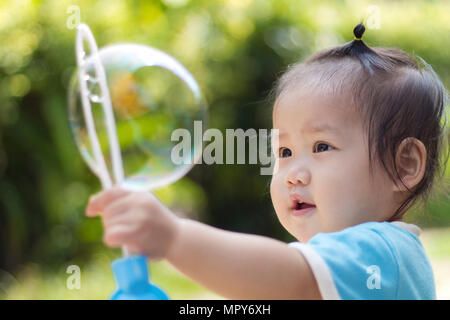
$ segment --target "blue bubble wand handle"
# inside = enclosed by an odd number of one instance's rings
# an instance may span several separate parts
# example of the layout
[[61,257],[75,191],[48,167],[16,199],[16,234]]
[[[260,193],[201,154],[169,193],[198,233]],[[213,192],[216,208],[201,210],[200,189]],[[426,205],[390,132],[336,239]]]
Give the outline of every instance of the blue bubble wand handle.
[[[76,56],[78,69],[78,77],[83,113],[86,124],[88,135],[93,151],[95,162],[90,164],[92,171],[98,176],[105,191],[113,186],[113,181],[110,176],[105,162],[96,130],[92,112],[91,102],[101,104],[105,117],[109,145],[111,149],[111,159],[115,185],[121,185],[124,180],[124,174],[123,165],[112,106],[104,68],[98,53],[98,48],[91,30],[86,24],[80,24],[77,29],[76,42]],[[167,300],[168,296],[158,287],[150,283],[146,257],[141,255],[131,256],[125,245],[122,249],[124,258],[113,261],[112,267],[118,287],[117,291],[112,295],[111,299],[153,299]],[[89,74],[86,67],[87,55],[84,45],[85,41],[88,45],[89,51],[89,59],[92,59],[95,75]],[[100,94],[95,94],[90,91],[88,84],[99,86]]]

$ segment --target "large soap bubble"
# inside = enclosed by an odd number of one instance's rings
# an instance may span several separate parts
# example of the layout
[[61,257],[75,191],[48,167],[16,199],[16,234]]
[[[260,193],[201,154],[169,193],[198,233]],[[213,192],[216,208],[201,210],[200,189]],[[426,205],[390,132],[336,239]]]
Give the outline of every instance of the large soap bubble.
[[[204,126],[207,116],[206,105],[198,85],[190,73],[176,60],[163,52],[147,46],[134,44],[118,44],[105,47],[97,52],[104,70],[114,118],[124,175],[122,186],[134,190],[152,190],[169,184],[177,180],[189,171],[192,166],[201,156],[201,141],[195,141],[202,138],[194,136],[194,121],[201,121]],[[111,155],[114,151],[108,138],[108,128],[106,116],[102,103],[104,97],[95,65],[95,55],[86,55],[81,79],[77,68],[70,86],[68,108],[69,123],[76,143],[83,157],[93,171],[98,171],[98,160],[95,156],[95,147],[88,133],[80,92],[80,79],[87,84],[89,100],[98,143],[109,175],[114,171]],[[180,141],[171,141],[172,132],[179,128],[187,129],[191,138],[191,153],[183,155],[184,159],[181,163],[172,161],[171,156],[173,147]]]

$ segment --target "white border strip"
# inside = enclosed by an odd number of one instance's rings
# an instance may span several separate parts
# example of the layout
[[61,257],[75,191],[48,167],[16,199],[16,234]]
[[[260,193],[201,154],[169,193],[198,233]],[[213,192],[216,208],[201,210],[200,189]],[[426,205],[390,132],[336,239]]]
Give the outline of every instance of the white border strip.
[[302,253],[311,268],[317,282],[319,290],[324,300],[341,300],[330,271],[326,263],[321,256],[306,244],[298,242],[294,242],[287,244],[292,247],[293,247]]

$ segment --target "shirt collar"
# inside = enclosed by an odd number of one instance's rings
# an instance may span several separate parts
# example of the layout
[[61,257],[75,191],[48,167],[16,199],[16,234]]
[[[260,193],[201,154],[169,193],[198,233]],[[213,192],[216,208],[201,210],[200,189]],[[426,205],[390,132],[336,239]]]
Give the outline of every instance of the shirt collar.
[[389,222],[393,225],[410,232],[414,234],[415,236],[419,237],[422,232],[422,230],[416,225],[407,223],[400,221],[392,221],[394,222]]

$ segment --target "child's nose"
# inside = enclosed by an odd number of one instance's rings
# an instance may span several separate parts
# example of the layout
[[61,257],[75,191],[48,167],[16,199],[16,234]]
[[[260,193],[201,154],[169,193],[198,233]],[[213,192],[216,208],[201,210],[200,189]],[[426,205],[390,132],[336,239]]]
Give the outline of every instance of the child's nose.
[[311,179],[309,171],[305,169],[292,168],[289,172],[286,178],[286,185],[289,187],[294,186],[300,184],[304,185],[308,185],[310,183],[310,179]]

